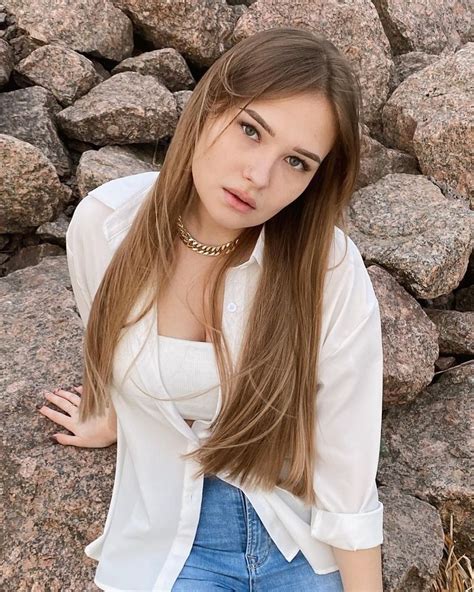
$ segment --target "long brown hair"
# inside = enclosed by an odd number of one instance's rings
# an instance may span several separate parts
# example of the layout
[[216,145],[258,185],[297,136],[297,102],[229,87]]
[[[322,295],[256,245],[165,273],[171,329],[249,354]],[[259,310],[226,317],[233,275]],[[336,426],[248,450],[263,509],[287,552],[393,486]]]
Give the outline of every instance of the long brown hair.
[[[354,188],[359,166],[360,87],[347,59],[327,39],[303,29],[283,28],[262,31],[236,44],[212,65],[197,84],[181,116],[157,181],[142,203],[127,234],[115,252],[93,300],[84,342],[84,374],[80,421],[104,413],[111,400],[107,388],[111,381],[114,351],[123,329],[142,319],[158,300],[172,273],[175,256],[177,218],[197,196],[190,167],[195,147],[208,116],[216,116],[257,99],[286,98],[304,93],[321,93],[331,103],[337,124],[337,139],[303,194],[265,222],[263,264],[235,368],[222,329],[222,311],[218,305],[227,270],[241,261],[242,254],[255,242],[261,227],[244,229],[238,247],[224,258],[218,256],[203,304],[206,319],[201,319],[212,336],[222,391],[222,408],[202,446],[188,455],[200,463],[198,474],[216,474],[222,471],[244,483],[270,490],[277,484],[312,505],[316,501],[313,487],[315,416],[323,289],[336,224],[346,230],[345,211]],[[151,296],[137,318],[128,321],[129,315],[144,291]]]

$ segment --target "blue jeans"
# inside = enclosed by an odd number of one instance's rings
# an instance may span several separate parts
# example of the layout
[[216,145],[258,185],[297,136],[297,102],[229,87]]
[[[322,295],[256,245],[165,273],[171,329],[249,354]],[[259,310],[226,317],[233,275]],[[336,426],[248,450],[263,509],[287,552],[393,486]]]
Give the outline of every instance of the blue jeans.
[[339,571],[321,575],[316,574],[300,550],[292,561],[288,562],[273,541],[258,516],[253,506],[241,490],[215,476],[205,475],[204,480],[201,513],[193,547],[172,589],[173,592],[210,592],[219,591],[250,592],[343,592],[343,586]]

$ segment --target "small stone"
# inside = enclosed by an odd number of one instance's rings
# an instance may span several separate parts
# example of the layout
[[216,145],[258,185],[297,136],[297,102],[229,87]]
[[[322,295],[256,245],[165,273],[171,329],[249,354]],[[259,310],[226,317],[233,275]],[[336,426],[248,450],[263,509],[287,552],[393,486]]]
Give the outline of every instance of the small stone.
[[128,58],[116,66],[112,69],[112,74],[116,74],[121,72],[132,71],[145,75],[150,75],[155,77],[165,85],[170,91],[175,92],[183,90],[188,90],[194,87],[195,81],[184,58],[174,48],[166,48],[143,53],[135,57]]
[[428,308],[424,311],[435,324],[439,332],[439,346],[441,354],[464,355],[474,356],[474,312],[463,312],[452,310],[437,310],[432,308]]
[[55,119],[57,114],[61,109],[51,92],[39,86],[35,86],[8,92],[0,93],[0,133],[10,135],[37,147],[55,166],[58,175],[63,176],[69,174],[71,169],[71,160],[68,152],[58,133]]
[[106,146],[97,151],[95,150],[84,152],[81,157],[76,173],[79,192],[81,197],[87,195],[90,191],[103,184],[114,179],[149,171],[160,170],[161,164],[154,165],[140,158],[132,148],[125,146]]
[[0,194],[2,198],[0,202],[0,233],[28,232],[38,226],[55,218],[64,205],[69,199],[71,193],[69,189],[61,183],[52,164],[40,150],[28,143],[6,135],[0,134]]
[[15,15],[18,27],[42,44],[59,43],[81,53],[94,55],[101,58],[119,61],[131,55],[133,47],[133,32],[132,25],[128,17],[111,2],[107,0],[82,0],[78,2],[72,2],[68,0],[5,0],[6,7]]
[[416,298],[433,298],[448,293],[458,286],[466,271],[474,242],[473,224],[474,214],[463,204],[446,198],[436,186],[423,176],[397,173],[387,175],[375,183],[361,189],[353,194],[348,211],[348,224],[350,235],[360,250],[367,265],[375,263],[383,267]]
[[115,75],[95,87],[91,91],[58,114],[57,121],[63,132],[70,137],[97,145],[116,144],[128,144],[152,142],[173,134],[177,123],[177,114],[176,101],[172,93],[154,77],[141,75],[135,72],[124,72]]
[[15,75],[18,82],[25,81],[29,84],[35,84],[50,90],[60,104],[64,106],[69,106],[78,98],[86,93],[94,86],[104,80],[97,72],[92,62],[78,53],[63,46],[55,45],[47,45],[35,50],[15,67]]

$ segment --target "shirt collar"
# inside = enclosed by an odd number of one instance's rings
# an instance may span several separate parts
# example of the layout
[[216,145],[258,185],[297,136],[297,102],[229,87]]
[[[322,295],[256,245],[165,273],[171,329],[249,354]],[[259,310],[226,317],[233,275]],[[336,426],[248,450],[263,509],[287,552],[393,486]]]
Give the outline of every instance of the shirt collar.
[[261,268],[263,264],[263,256],[265,236],[265,225],[263,224],[256,242],[252,252],[248,260],[237,267],[237,269],[245,267],[249,265],[255,260]]

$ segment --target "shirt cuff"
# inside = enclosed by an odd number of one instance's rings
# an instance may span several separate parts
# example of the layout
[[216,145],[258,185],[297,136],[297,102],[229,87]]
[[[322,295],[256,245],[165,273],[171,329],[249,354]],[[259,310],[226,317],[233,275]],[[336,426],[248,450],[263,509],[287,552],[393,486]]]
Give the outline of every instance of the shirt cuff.
[[362,513],[342,513],[330,512],[313,507],[311,523],[311,536],[334,547],[353,551],[375,547],[383,543],[383,504],[379,500],[377,508],[371,511]]

